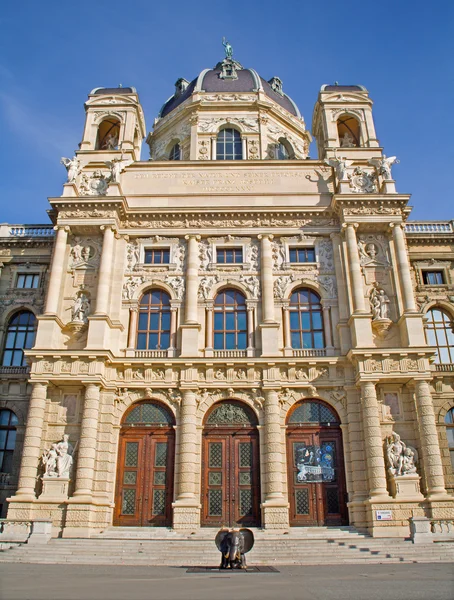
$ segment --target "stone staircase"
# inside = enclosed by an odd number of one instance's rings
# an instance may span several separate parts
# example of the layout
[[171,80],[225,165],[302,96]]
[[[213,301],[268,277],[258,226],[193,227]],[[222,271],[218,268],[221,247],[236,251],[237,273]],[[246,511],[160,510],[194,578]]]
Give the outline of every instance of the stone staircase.
[[[52,564],[64,564],[170,566],[217,566],[221,558],[214,544],[217,529],[201,529],[189,535],[163,528],[110,528],[95,537],[88,539],[52,539],[47,545],[14,545],[0,550],[0,562]],[[255,546],[247,556],[249,565],[301,565],[407,563],[454,562],[454,542],[415,544],[403,539],[372,538],[349,527],[331,528],[295,528],[286,533],[255,530]]]

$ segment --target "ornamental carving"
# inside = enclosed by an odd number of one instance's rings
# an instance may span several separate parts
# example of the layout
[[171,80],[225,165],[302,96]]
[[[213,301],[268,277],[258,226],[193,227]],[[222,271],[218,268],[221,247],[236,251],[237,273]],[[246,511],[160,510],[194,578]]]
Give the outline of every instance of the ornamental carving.
[[219,117],[217,118],[212,118],[199,121],[198,126],[198,130],[203,133],[211,133],[217,131],[221,125],[229,124],[236,125],[247,131],[258,132],[258,119],[242,117]]
[[334,276],[329,276],[323,275],[318,277],[318,281],[321,286],[325,289],[329,298],[337,298],[337,287],[336,280]]
[[[122,223],[122,227],[127,228],[145,228],[156,229],[167,228],[193,228],[197,229],[210,227],[215,228],[256,227],[283,227],[300,228],[310,225],[316,227],[334,227],[338,225],[337,219],[328,217],[307,218],[303,219],[293,216],[280,218],[272,217],[271,218],[258,216],[244,217],[239,216],[235,218],[217,218],[207,219],[197,218],[150,220],[127,220]],[[80,217],[93,216],[106,217],[117,216],[115,211],[103,213],[97,211],[93,211],[94,214],[86,213],[81,211],[77,214],[73,213],[59,213],[65,216],[70,217],[75,216]]]
[[202,270],[207,270],[209,265],[209,264],[213,263],[213,251],[212,246],[209,242],[201,241],[199,244],[199,255],[200,265]]
[[280,241],[272,241],[272,254],[274,266],[274,269],[277,270],[283,269],[283,266],[286,262],[286,257],[285,248],[284,244]]
[[250,264],[250,269],[254,271],[258,271],[258,260],[259,250],[257,244],[251,243],[246,246],[246,263]]
[[251,419],[246,409],[239,405],[229,402],[223,402],[211,412],[206,422],[210,425],[221,425],[244,424],[251,424]]
[[318,253],[318,258],[320,266],[320,271],[330,272],[334,272],[333,248],[331,240],[322,239],[317,242],[316,245]]
[[145,276],[137,276],[135,277],[131,276],[126,279],[123,285],[122,296],[124,300],[129,300],[133,299],[136,289],[145,282]]
[[77,210],[71,211],[59,211],[59,217],[64,219],[79,218],[87,218],[87,217],[103,219],[111,218],[115,218],[117,216],[117,212],[114,210],[101,210],[97,209],[91,210],[83,210],[79,208]]
[[376,181],[376,177],[374,173],[369,173],[361,168],[356,166],[352,174],[347,174],[347,177],[350,183],[350,189],[355,193],[373,193],[377,191]]
[[285,275],[277,278],[274,283],[274,294],[275,298],[280,299],[284,299],[288,286],[295,280],[293,275]]
[[249,290],[253,299],[258,299],[260,291],[260,284],[258,278],[255,276],[245,276],[241,275],[239,279],[242,284]]
[[362,206],[347,208],[342,209],[345,216],[364,215],[368,216],[379,215],[401,215],[401,209],[397,207],[392,207],[380,205],[360,205]]
[[176,298],[179,300],[183,299],[185,286],[184,278],[180,276],[170,276],[170,275],[165,278],[166,283],[174,290]]
[[79,192],[81,196],[105,196],[107,192],[108,187],[110,180],[110,176],[105,176],[101,170],[95,170],[92,174],[88,175],[85,173],[82,174],[81,180],[79,186]]
[[256,96],[250,96],[242,94],[218,94],[216,95],[213,94],[209,95],[202,96],[201,103],[214,102],[253,102],[256,100]]
[[70,254],[69,267],[74,268],[79,268],[85,266],[93,265],[93,266],[99,262],[100,250],[100,246],[99,241],[89,238],[82,238],[78,236],[75,236],[70,249]]
[[200,281],[198,292],[199,299],[206,300],[211,297],[211,290],[214,284],[218,282],[220,278],[216,275],[211,276],[204,276]]

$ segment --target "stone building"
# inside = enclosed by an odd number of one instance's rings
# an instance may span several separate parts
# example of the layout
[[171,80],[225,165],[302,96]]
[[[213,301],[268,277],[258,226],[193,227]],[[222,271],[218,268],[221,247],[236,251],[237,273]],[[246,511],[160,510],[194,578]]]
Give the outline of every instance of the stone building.
[[[309,158],[311,136],[295,103],[286,94],[278,76],[267,81],[229,56],[191,81],[179,78],[173,95],[163,106],[148,137],[138,94],[134,88],[96,88],[88,96],[84,131],[75,157],[63,160],[69,175],[60,197],[50,198],[52,226],[1,226],[0,250],[3,267],[0,292],[2,302],[1,435],[5,432],[0,493],[9,519],[52,518],[55,535],[84,537],[111,526],[169,526],[180,529],[239,524],[279,530],[308,525],[352,525],[378,536],[407,536],[409,516],[454,517],[454,341],[454,223],[408,222],[410,195],[397,192],[391,170],[396,157],[386,158],[375,131],[371,97],[362,85],[322,85],[315,105],[312,127],[319,158]],[[140,160],[143,138],[150,147],[150,160]]]

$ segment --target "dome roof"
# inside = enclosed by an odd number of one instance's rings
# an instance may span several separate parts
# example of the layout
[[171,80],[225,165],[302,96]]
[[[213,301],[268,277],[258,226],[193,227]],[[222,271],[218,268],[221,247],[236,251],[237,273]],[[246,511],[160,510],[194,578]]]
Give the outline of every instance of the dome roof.
[[[235,60],[226,58],[211,69],[206,69],[201,72],[198,77],[188,84],[183,92],[180,87],[176,93],[168,99],[161,109],[159,117],[163,118],[181,104],[195,92],[230,93],[244,93],[262,91],[272,100],[293,115],[300,118],[301,116],[298,108],[291,98],[282,91],[282,81],[274,76],[269,82],[259,76],[254,69],[245,69]],[[233,67],[234,77],[225,76],[225,66]]]

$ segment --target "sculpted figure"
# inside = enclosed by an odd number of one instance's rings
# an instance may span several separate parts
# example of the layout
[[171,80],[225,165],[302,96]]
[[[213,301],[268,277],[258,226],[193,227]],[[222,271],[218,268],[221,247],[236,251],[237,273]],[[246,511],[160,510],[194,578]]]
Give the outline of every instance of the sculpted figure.
[[76,298],[71,312],[72,314],[72,321],[86,322],[88,316],[90,311],[90,301],[88,297],[84,293],[80,293]]
[[380,175],[382,175],[383,179],[388,180],[392,180],[391,165],[400,163],[396,156],[388,157],[384,154],[382,158],[374,158],[369,160],[369,164],[373,165],[377,170]]
[[70,255],[72,260],[72,264],[76,264],[82,261],[82,253],[83,247],[80,243],[80,238],[75,236],[74,241],[74,246],[72,247],[70,251]]
[[57,459],[58,455],[57,450],[57,443],[53,443],[50,449],[44,451],[41,460],[45,470],[44,476],[48,477],[58,477],[57,470]]
[[67,170],[67,183],[74,183],[78,174],[80,170],[80,163],[77,157],[74,155],[72,159],[62,157],[60,162],[64,165]]
[[226,58],[231,59],[232,59],[233,53],[233,49],[231,45],[226,39],[224,36],[222,42],[225,50],[225,54]]
[[254,536],[251,530],[245,528],[239,529],[233,529],[223,528],[217,533],[215,541],[216,545],[221,553],[221,569],[233,568],[247,569],[245,554],[252,549],[254,542]]
[[345,132],[341,140],[340,141],[340,147],[347,148],[357,147],[353,137],[349,132]]
[[69,435],[64,433],[62,440],[56,444],[57,457],[56,461],[56,465],[58,477],[62,477],[69,478],[73,462],[73,454],[74,450],[72,446],[69,442]]
[[347,169],[353,164],[353,160],[347,160],[346,157],[338,157],[331,159],[325,159],[325,164],[329,165],[335,169],[337,178],[339,181],[343,181],[347,179]]
[[110,150],[114,150],[117,148],[118,144],[118,137],[113,133],[109,133],[106,137],[102,145],[101,149]]
[[415,463],[417,459],[416,453],[413,449],[406,446],[397,433],[393,432],[392,435],[386,438],[386,455],[389,467],[388,468],[389,473],[394,476],[398,476],[417,473]]
[[372,311],[373,319],[389,319],[389,308],[390,302],[389,298],[383,289],[376,287],[371,291],[370,297],[371,311]]

